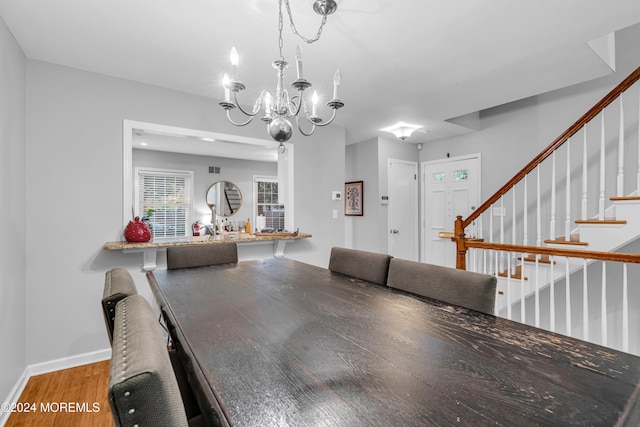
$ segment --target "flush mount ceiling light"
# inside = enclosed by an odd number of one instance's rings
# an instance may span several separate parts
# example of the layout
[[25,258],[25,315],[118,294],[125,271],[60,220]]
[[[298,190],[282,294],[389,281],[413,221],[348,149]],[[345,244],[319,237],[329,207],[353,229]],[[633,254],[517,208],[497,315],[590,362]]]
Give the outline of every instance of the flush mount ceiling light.
[[[288,66],[282,53],[283,45],[282,33],[283,25],[282,0],[279,0],[279,12],[278,37],[280,58],[274,61],[272,65],[277,71],[277,85],[275,93],[263,89],[250,112],[244,109],[237,100],[237,93],[244,90],[245,86],[238,78],[238,53],[234,46],[231,50],[230,60],[232,65],[231,76],[225,74],[223,82],[225,95],[223,102],[218,103],[226,112],[228,120],[236,126],[244,126],[251,122],[260,112],[264,105],[264,113],[261,120],[267,124],[267,131],[274,140],[283,143],[291,138],[293,129],[290,118],[294,118],[300,133],[309,137],[315,130],[316,126],[325,126],[330,124],[336,116],[336,111],[345,105],[338,97],[338,90],[341,83],[341,78],[339,70],[335,73],[333,81],[333,97],[326,105],[333,110],[331,118],[327,122],[317,115],[318,94],[315,90],[311,97],[311,112],[307,106],[308,100],[303,99],[303,93],[312,84],[303,78],[302,53],[299,45],[296,50],[296,61],[297,79],[290,85],[297,91],[297,95],[291,96],[284,87],[284,71]],[[309,44],[319,40],[328,15],[336,11],[337,5],[334,0],[316,0],[313,5],[314,11],[322,16],[322,20],[314,39],[308,39],[299,34],[295,26],[291,12],[289,0],[284,0],[287,9],[290,25],[293,33]],[[248,118],[245,122],[235,122],[230,115],[231,110],[236,108]],[[301,121],[310,124],[310,131],[306,132],[302,129]]]
[[422,126],[410,124],[402,121],[395,124],[385,128],[379,130],[389,132],[395,135],[395,136],[403,141],[410,137],[415,131],[422,128]]

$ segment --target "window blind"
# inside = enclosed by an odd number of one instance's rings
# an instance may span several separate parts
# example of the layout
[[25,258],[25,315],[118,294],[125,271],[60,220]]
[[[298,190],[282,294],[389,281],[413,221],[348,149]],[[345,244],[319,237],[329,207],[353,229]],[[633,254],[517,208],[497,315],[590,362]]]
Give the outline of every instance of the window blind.
[[190,224],[192,216],[193,192],[193,173],[189,171],[171,171],[148,169],[139,169],[137,174],[138,188],[137,206],[143,217],[150,209],[155,210],[148,220],[151,224],[154,238],[184,237],[190,235]]
[[278,203],[278,183],[276,178],[257,177],[253,179],[256,187],[255,192],[256,197],[255,204],[257,208],[257,216],[264,215],[265,217],[266,228],[277,230],[284,230],[285,225],[285,205]]

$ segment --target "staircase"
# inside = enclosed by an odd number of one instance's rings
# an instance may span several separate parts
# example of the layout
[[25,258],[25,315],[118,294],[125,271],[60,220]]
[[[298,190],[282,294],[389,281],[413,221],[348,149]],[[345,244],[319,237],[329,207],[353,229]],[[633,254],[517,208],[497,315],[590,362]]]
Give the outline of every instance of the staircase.
[[[565,236],[544,240],[545,247],[554,248],[595,251],[612,253],[640,237],[640,197],[634,196],[610,198],[612,203],[607,213],[615,213],[615,217],[608,216],[604,219],[575,220],[577,227],[571,231],[571,237],[568,242]],[[515,266],[508,275],[509,270],[505,269],[498,273],[498,294],[496,300],[496,311],[504,313],[511,300],[511,305],[518,304],[523,297],[528,298],[535,294],[536,288],[541,291],[548,287],[552,281],[556,282],[567,275],[567,262],[569,275],[581,270],[585,267],[582,259],[570,258],[561,261],[561,266],[558,260],[551,260],[549,256],[540,256],[530,255],[524,257],[520,256],[511,264]],[[510,292],[516,284],[522,286],[522,290],[518,289]]]
[[[640,66],[580,118],[467,218],[458,217],[455,223],[454,239],[457,251],[456,267],[494,275],[498,278],[496,301],[497,315],[640,355],[640,331],[630,329],[630,318],[640,313],[640,298],[629,299],[630,292],[639,292],[636,277],[640,275],[640,254],[616,252],[640,238],[640,82]],[[466,238],[465,229],[473,223],[479,224],[480,238]]]

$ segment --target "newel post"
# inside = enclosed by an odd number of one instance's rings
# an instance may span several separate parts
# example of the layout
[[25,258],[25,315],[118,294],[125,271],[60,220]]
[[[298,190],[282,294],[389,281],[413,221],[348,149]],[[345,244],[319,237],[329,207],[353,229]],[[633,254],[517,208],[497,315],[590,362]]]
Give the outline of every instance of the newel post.
[[454,232],[456,244],[456,268],[459,269],[466,270],[466,255],[467,249],[462,216],[457,216],[455,223]]

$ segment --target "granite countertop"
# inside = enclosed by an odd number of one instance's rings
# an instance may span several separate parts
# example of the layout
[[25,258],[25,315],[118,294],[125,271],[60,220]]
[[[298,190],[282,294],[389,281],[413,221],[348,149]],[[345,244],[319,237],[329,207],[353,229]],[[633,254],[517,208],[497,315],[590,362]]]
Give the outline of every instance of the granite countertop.
[[138,249],[151,248],[165,248],[171,246],[175,246],[199,244],[213,244],[229,242],[244,242],[285,240],[309,238],[313,235],[306,233],[299,233],[295,234],[287,233],[261,233],[255,234],[233,233],[213,236],[210,235],[170,239],[157,239],[142,243],[136,242],[118,241],[108,242],[103,245],[103,249],[108,250]]

